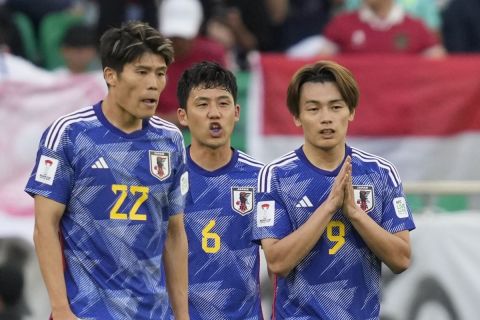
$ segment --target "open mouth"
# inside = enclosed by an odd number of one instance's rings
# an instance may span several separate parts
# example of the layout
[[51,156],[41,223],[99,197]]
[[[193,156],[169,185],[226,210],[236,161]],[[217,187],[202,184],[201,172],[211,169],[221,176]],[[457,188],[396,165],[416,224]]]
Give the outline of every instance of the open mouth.
[[218,123],[210,123],[209,128],[209,130],[213,136],[217,136],[221,134],[222,129],[221,125]]
[[145,104],[152,107],[155,106],[155,108],[157,104],[157,100],[155,99],[142,99],[141,101]]

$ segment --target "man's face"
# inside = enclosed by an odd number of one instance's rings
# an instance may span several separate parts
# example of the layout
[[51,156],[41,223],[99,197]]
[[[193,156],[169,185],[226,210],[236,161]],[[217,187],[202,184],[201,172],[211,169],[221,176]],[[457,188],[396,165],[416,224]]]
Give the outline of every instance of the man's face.
[[186,109],[178,109],[178,116],[181,124],[188,127],[191,133],[192,139],[192,145],[199,145],[214,149],[227,145],[230,146],[230,138],[234,128],[235,124],[239,119],[240,107],[235,104],[231,93],[222,88],[217,88],[207,89],[200,87],[196,87],[191,90],[187,100],[187,105]]
[[106,79],[110,86],[109,90],[117,106],[136,118],[141,119],[147,118],[154,115],[160,94],[164,90],[166,83],[166,73],[167,67],[164,58],[159,55],[151,53],[145,53],[134,61],[125,65],[121,73],[118,73],[111,69],[105,72]]
[[80,73],[87,72],[90,64],[95,59],[96,55],[96,49],[93,47],[62,47],[62,53],[65,63],[69,70],[73,73]]
[[299,116],[293,120],[297,126],[303,128],[306,145],[328,151],[337,147],[344,148],[347,132],[349,122],[353,120],[354,116],[354,112],[350,113],[349,109],[346,103],[343,99],[335,83],[329,82],[322,83],[316,82],[307,82],[302,86],[300,94]]

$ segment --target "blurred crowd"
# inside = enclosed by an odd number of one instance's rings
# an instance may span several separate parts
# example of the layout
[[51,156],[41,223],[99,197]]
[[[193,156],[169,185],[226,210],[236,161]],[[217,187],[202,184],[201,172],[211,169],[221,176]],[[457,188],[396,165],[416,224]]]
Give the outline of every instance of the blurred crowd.
[[[96,52],[99,36],[110,26],[119,26],[122,22],[130,20],[142,20],[158,28],[166,36],[172,39],[175,50],[175,62],[169,69],[169,81],[159,103],[158,114],[176,124],[176,105],[175,85],[182,71],[193,63],[203,60],[214,60],[234,70],[249,70],[248,54],[253,51],[282,53],[295,57],[310,57],[318,55],[351,54],[416,54],[434,58],[439,58],[451,53],[472,53],[480,51],[480,3],[476,0],[115,0],[0,0],[0,50],[27,60],[40,67],[62,73],[75,74],[101,69]],[[0,79],[5,77],[7,63],[0,61]]]

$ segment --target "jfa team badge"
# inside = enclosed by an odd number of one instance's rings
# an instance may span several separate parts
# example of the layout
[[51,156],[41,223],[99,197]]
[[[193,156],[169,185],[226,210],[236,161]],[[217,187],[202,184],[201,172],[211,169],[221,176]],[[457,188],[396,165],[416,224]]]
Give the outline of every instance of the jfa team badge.
[[152,175],[160,180],[164,180],[169,177],[171,173],[170,152],[156,151],[149,150],[150,171]]
[[355,203],[356,203],[358,207],[360,207],[363,211],[368,212],[373,209],[374,205],[374,191],[373,186],[367,185],[354,185],[353,187]]
[[254,204],[254,188],[246,187],[232,187],[232,208],[241,215],[245,215],[253,211]]

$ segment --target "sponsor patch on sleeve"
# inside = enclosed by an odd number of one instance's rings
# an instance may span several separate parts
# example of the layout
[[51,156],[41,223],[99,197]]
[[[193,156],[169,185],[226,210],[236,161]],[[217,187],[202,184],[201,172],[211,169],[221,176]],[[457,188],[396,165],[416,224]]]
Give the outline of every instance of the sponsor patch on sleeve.
[[274,225],[275,207],[275,202],[273,201],[262,201],[257,203],[257,227],[265,227],[272,226]]
[[43,155],[40,158],[35,178],[36,181],[42,183],[50,185],[52,185],[54,180],[59,161],[56,159]]
[[409,215],[408,212],[406,201],[404,197],[398,197],[393,199],[393,204],[396,214],[399,218],[408,218]]
[[187,171],[183,173],[180,179],[180,190],[182,195],[184,195],[188,192],[189,188],[188,173]]

